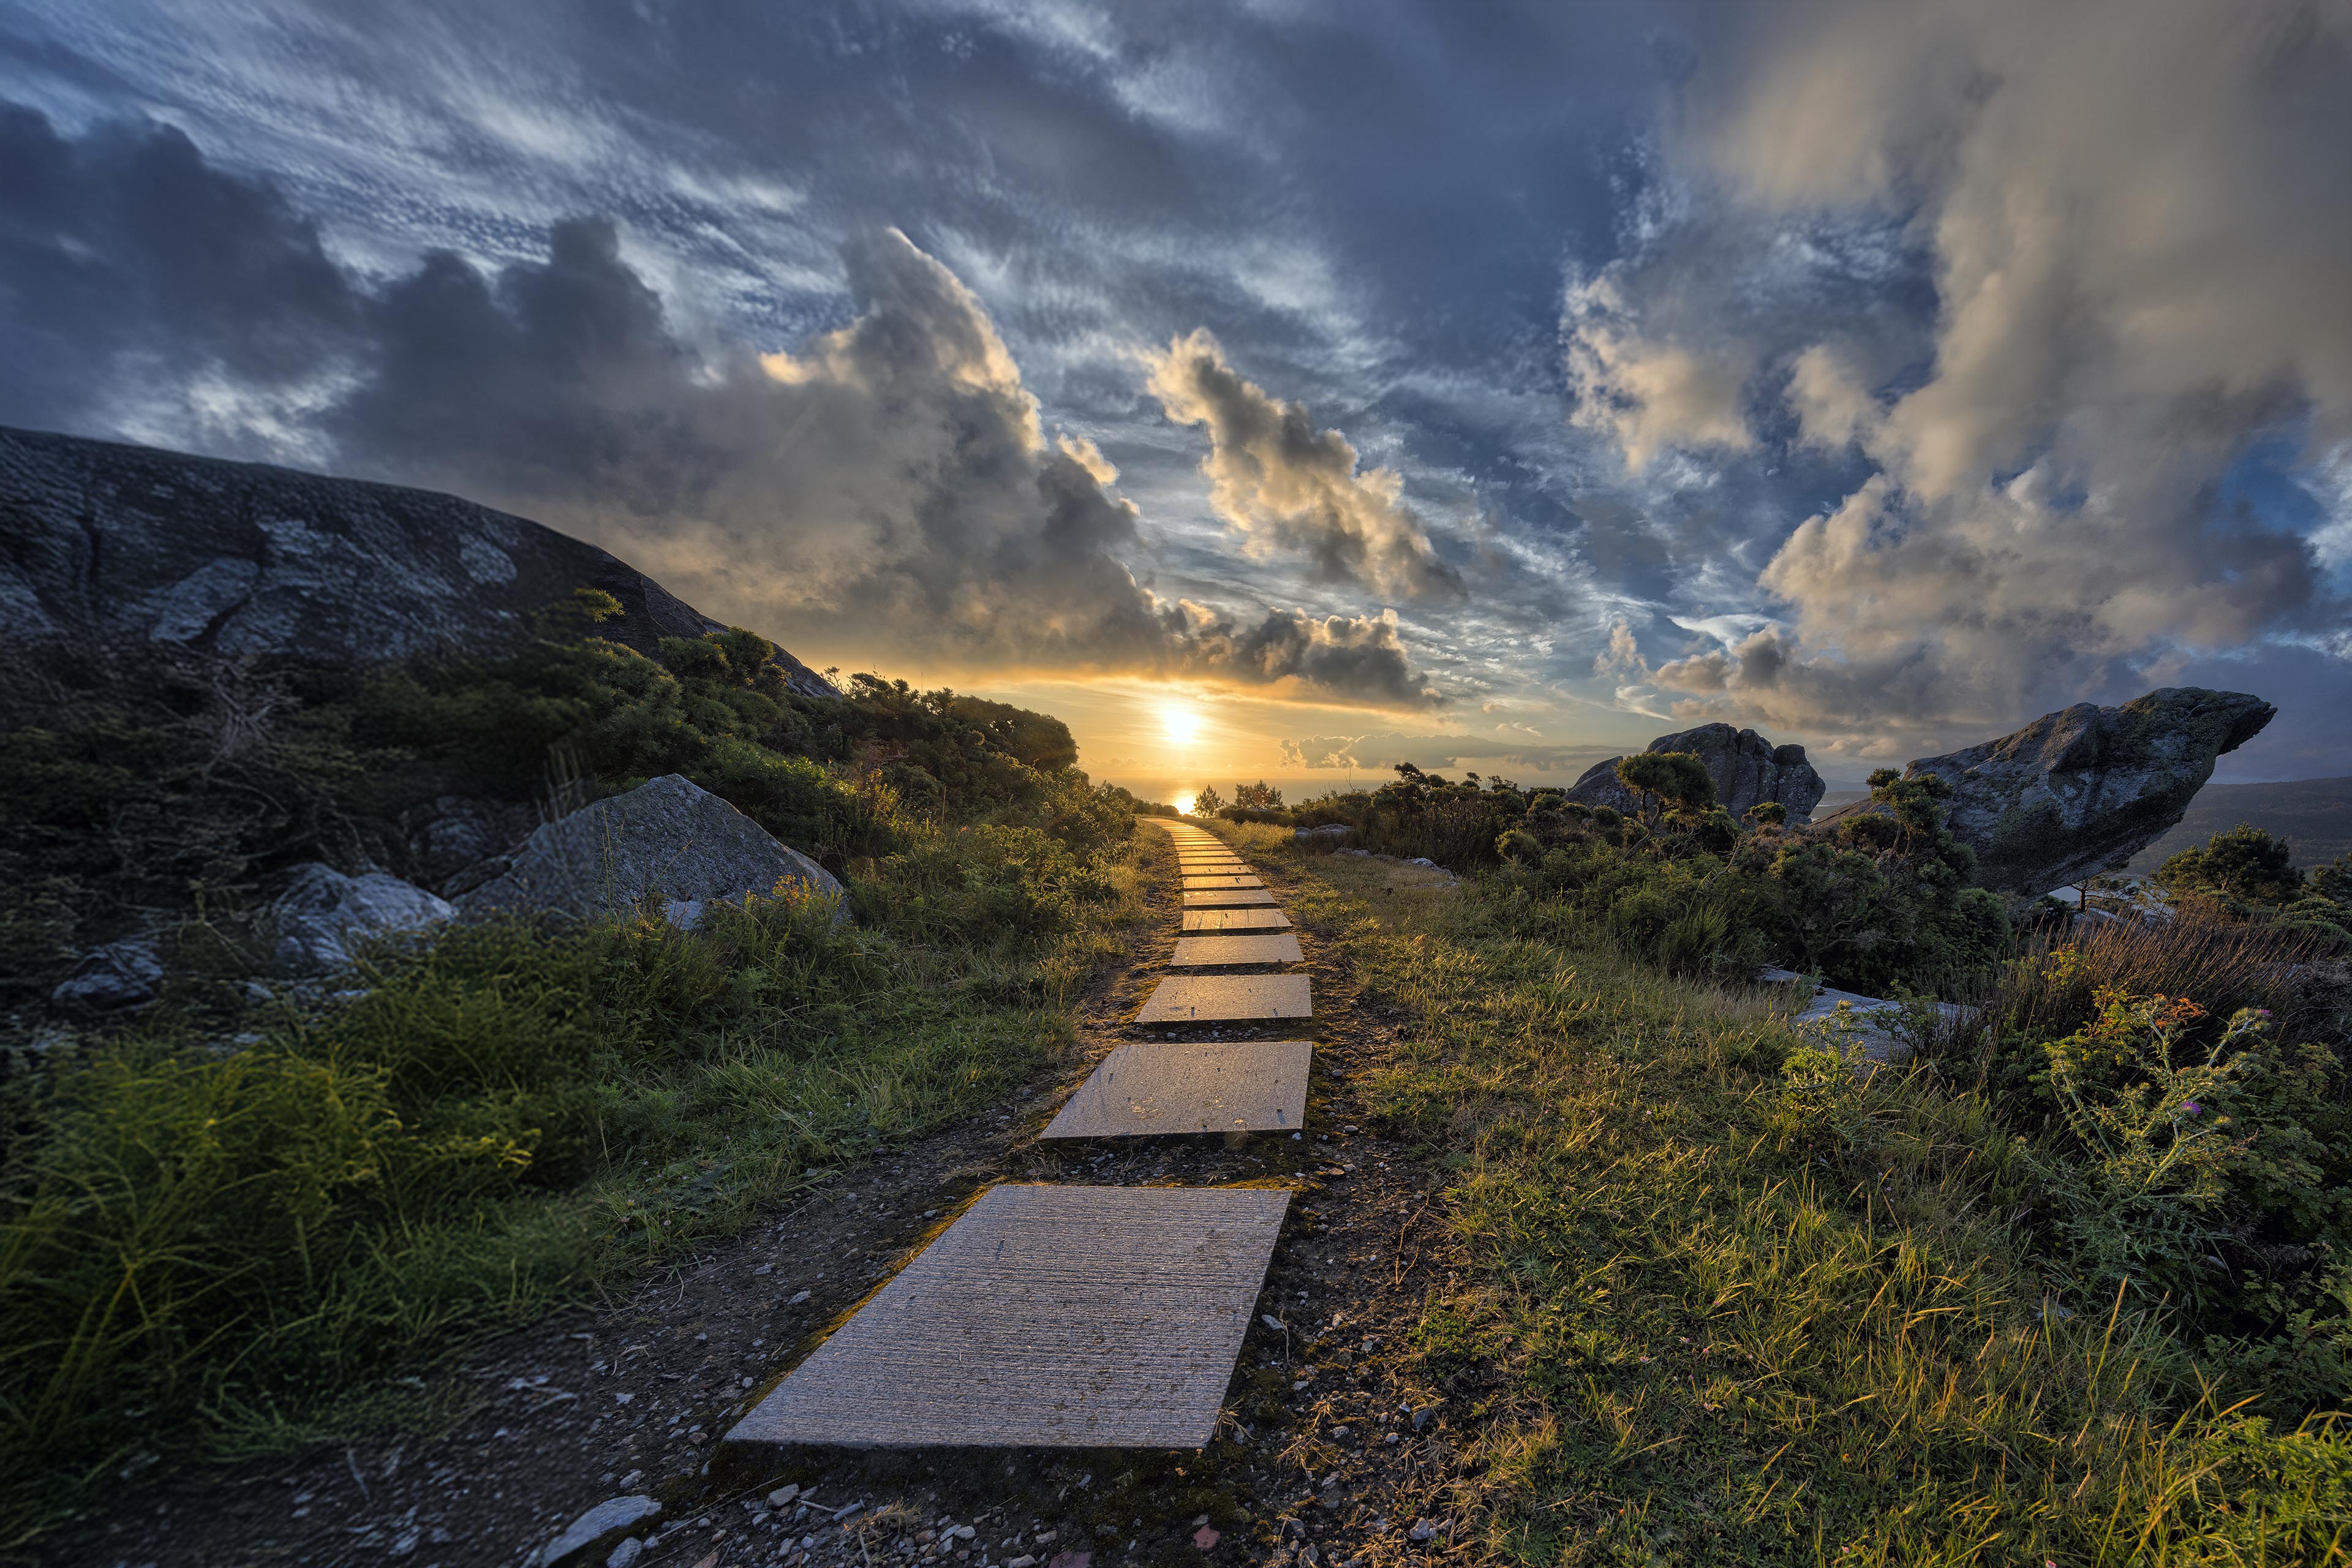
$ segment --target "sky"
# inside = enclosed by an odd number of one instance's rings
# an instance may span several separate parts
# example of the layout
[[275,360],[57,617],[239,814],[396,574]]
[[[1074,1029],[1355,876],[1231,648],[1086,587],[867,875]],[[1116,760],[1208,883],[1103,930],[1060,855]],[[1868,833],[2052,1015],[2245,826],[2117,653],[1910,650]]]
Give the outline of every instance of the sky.
[[1660,733],[1720,719],[1803,744],[1832,782],[2004,732],[2051,709],[2186,684],[2258,692],[2282,714],[2217,775],[2240,780],[2352,774],[2352,9],[2336,0],[1807,0],[1610,3],[877,4],[0,0],[0,421],[446,489],[587,537],[812,664],[952,685],[1063,715],[1091,772],[1158,794],[1261,775],[1309,794],[1411,762],[1528,782],[1560,779]]

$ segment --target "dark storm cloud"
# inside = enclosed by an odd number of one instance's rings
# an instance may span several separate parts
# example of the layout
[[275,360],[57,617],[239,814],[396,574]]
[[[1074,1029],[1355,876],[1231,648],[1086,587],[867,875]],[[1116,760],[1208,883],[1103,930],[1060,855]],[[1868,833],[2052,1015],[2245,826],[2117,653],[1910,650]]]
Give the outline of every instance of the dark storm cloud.
[[175,395],[186,383],[218,376],[244,396],[283,392],[316,374],[354,344],[362,301],[341,269],[322,252],[316,228],[267,184],[221,172],[177,129],[138,123],[110,125],[79,141],[63,137],[42,113],[0,101],[0,422],[70,429],[122,403],[136,406],[152,387]]
[[340,466],[457,491],[597,538],[709,610],[739,623],[979,665],[1150,670],[1262,686],[1286,683],[1381,706],[1431,704],[1391,618],[1269,610],[1255,625],[1223,609],[1160,598],[1122,563],[1139,549],[1136,509],[1111,488],[1117,473],[1087,441],[1047,435],[1017,367],[981,302],[948,269],[894,230],[863,236],[844,249],[856,319],[787,355],[687,342],[606,220],[557,222],[544,257],[487,272],[445,251],[369,293],[322,254],[313,230],[267,184],[222,174],[175,131],[113,128],[76,144],[21,110],[0,121],[13,152],[0,201],[10,252],[7,332],[44,349],[11,384],[27,422],[69,424],[142,372],[168,384],[214,371],[250,389],[331,375],[340,390],[314,416]]

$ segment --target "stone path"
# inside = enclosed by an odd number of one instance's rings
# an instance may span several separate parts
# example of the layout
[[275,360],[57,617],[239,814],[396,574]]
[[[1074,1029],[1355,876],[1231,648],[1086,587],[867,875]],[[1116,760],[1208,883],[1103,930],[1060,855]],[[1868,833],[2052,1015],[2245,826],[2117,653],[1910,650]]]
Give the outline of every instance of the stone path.
[[1207,910],[1191,909],[1182,911],[1181,930],[1186,932],[1288,929],[1291,922],[1278,909],[1225,909]]
[[1069,1100],[1041,1136],[1049,1139],[1244,1131],[1296,1132],[1303,1124],[1312,1047],[1307,1041],[1255,1042],[1129,1043],[1116,1048]]
[[1169,962],[1172,968],[1294,963],[1304,962],[1297,936],[1286,933],[1258,935],[1216,935],[1180,939]]
[[[987,1190],[780,1382],[727,1434],[726,1446],[1198,1447],[1211,1440],[1292,1193],[1275,1187],[1148,1188],[1009,1183]],[[1302,1128],[1313,1047],[1309,1041],[1179,1040],[1173,1036],[1118,1046],[1073,1094],[1042,1134],[1046,1139],[1284,1132]],[[1185,931],[1288,928],[1263,881],[1215,836],[1192,825],[1150,818],[1176,841]],[[1137,1013],[1136,1024],[1179,1028],[1312,1016],[1307,975],[1278,973],[1165,977]],[[1170,967],[1271,967],[1304,962],[1296,934],[1198,936],[1178,942]]]
[[730,1441],[868,1447],[1200,1447],[1210,1440],[1291,1194],[1273,1188],[1132,1188],[1010,1184],[992,1188],[893,1279],[731,1431]]

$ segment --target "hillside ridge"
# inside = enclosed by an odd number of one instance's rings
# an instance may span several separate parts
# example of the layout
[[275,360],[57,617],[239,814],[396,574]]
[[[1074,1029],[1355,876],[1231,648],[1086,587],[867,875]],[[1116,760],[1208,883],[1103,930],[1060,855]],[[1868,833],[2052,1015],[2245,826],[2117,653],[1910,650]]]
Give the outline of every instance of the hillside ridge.
[[[585,586],[609,593],[624,609],[599,634],[650,654],[663,637],[697,637],[726,627],[612,553],[541,523],[440,492],[89,438],[0,426],[0,640],[21,645],[154,643],[228,657],[286,655],[325,665],[362,665],[499,642],[524,627],[528,616]],[[774,657],[794,691],[815,698],[838,695],[824,678],[780,647]]]

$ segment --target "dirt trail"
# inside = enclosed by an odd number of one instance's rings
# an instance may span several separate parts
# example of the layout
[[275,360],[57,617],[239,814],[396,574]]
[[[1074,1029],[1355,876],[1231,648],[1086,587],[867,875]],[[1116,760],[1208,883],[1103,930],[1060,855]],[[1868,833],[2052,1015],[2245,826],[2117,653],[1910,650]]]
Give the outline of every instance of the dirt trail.
[[[644,1282],[617,1309],[572,1312],[488,1345],[467,1363],[479,1405],[445,1438],[375,1443],[151,1487],[80,1540],[51,1542],[55,1561],[112,1568],[393,1563],[420,1568],[521,1564],[584,1510],[622,1492],[651,1492],[667,1505],[659,1531],[637,1568],[911,1563],[1079,1568],[1074,1552],[1106,1568],[1143,1562],[1383,1563],[1447,1549],[1445,1489],[1456,1459],[1439,1392],[1414,1382],[1406,1342],[1450,1257],[1426,1172],[1359,1112],[1354,1085],[1380,1065],[1401,1021],[1367,1009],[1328,943],[1299,926],[1316,1000],[1314,1026],[1227,1028],[1223,1038],[1313,1037],[1318,1042],[1307,1128],[1300,1138],[1122,1140],[1072,1145],[1034,1142],[1062,1100],[1117,1043],[1155,1036],[1127,1023],[1160,975],[1179,928],[1173,848],[1150,842],[1155,908],[1128,966],[1100,977],[1081,1005],[1081,1054],[1005,1105],[865,1163],[751,1229]],[[976,1190],[996,1180],[1201,1185],[1270,1178],[1301,1184],[1244,1347],[1220,1441],[1196,1453],[962,1450],[794,1452],[772,1475],[709,1475],[716,1441],[750,1402]],[[1293,879],[1273,864],[1259,872],[1290,907]],[[765,1498],[788,1485],[802,1496],[772,1510]]]

